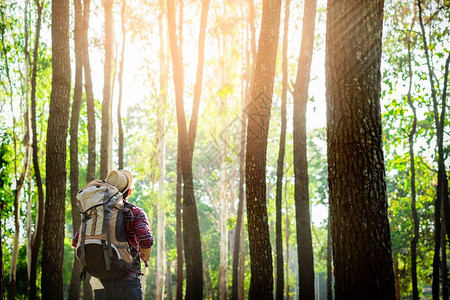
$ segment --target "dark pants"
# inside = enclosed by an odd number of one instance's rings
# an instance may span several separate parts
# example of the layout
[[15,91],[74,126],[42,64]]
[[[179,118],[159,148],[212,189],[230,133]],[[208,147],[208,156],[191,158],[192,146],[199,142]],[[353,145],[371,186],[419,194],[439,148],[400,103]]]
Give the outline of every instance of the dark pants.
[[126,279],[119,278],[121,279],[101,280],[104,287],[104,289],[94,290],[95,294],[95,300],[107,300],[111,299],[118,300],[143,300],[143,293],[141,283],[139,278],[132,279],[130,278],[124,278]]

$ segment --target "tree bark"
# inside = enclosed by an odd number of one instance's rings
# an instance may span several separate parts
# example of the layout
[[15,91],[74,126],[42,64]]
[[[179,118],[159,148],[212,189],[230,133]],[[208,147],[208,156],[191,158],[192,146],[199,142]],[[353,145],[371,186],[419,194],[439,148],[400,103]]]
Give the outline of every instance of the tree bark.
[[326,73],[327,113],[328,176],[331,214],[331,227],[336,299],[395,299],[395,292],[389,226],[387,211],[387,199],[383,153],[380,108],[380,85],[381,41],[383,17],[383,0],[369,1],[353,1],[329,0],[327,10]]
[[37,136],[36,97],[36,90],[37,68],[38,54],[42,17],[43,3],[37,0],[34,1],[37,7],[37,13],[36,32],[33,56],[33,65],[31,81],[31,117],[32,139],[33,166],[38,194],[38,198],[36,207],[35,230],[31,237],[31,250],[30,273],[29,277],[30,283],[28,295],[29,299],[37,299],[37,289],[36,285],[38,260],[42,237],[42,232],[44,220],[44,196],[42,180],[38,156],[39,151],[38,147]]
[[279,32],[281,1],[272,1],[264,0],[263,5],[263,11],[260,35],[251,95],[251,102],[248,109],[248,117],[246,159],[246,189],[247,212],[251,268],[251,277],[249,295],[249,299],[273,299],[273,276],[272,253],[269,234],[266,200],[266,162],[267,140],[271,106]]
[[301,47],[298,64],[297,75],[293,93],[294,99],[294,115],[293,119],[294,125],[294,158],[295,192],[296,222],[297,236],[298,260],[299,277],[298,281],[299,289],[299,297],[302,299],[314,299],[314,262],[312,245],[311,224],[308,187],[309,185],[306,136],[306,112],[308,96],[308,90],[310,79],[310,73],[313,50],[315,26],[316,4],[316,0],[305,1],[303,23]]
[[46,299],[63,299],[63,276],[62,271],[64,247],[63,243],[64,235],[64,221],[66,190],[66,143],[70,101],[70,85],[69,28],[69,1],[52,1],[52,64],[53,68],[52,79],[52,87],[47,134],[46,156],[46,187],[47,197],[45,205],[46,214],[44,224],[43,233],[42,279],[42,297]]
[[102,106],[102,128],[100,158],[100,178],[106,178],[110,170],[112,155],[110,152],[110,146],[112,142],[111,123],[111,108],[112,104],[111,91],[111,83],[113,47],[113,14],[112,9],[114,0],[104,0],[105,20],[105,40],[104,44],[105,50],[104,75],[103,101]]

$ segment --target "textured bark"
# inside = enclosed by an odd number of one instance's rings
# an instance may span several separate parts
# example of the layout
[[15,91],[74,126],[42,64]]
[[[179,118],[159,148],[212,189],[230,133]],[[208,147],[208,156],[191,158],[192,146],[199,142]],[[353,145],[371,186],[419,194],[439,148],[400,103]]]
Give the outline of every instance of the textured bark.
[[64,222],[66,191],[66,143],[70,101],[70,85],[69,28],[69,1],[52,1],[52,8],[52,88],[49,113],[46,150],[46,173],[47,177],[46,184],[47,196],[45,206],[46,211],[43,232],[42,279],[42,298],[47,299],[63,299],[63,276],[62,271],[64,247],[63,243],[64,235]]
[[282,195],[283,187],[284,165],[286,134],[286,104],[287,100],[288,78],[287,45],[288,47],[288,30],[290,11],[290,0],[286,0],[286,4],[284,20],[282,55],[282,87],[281,120],[281,127],[279,147],[277,166],[276,197],[276,232],[275,236],[276,240],[276,292],[275,299],[280,300],[284,298],[284,271],[283,248],[282,219]]
[[102,106],[102,128],[100,156],[100,178],[106,178],[110,170],[112,155],[110,148],[112,142],[111,109],[112,104],[111,89],[112,66],[113,48],[113,13],[112,11],[114,0],[104,0],[105,18],[105,40],[104,44],[105,50],[104,75],[103,101]]
[[314,262],[312,244],[310,210],[308,185],[309,187],[306,134],[306,112],[308,96],[308,90],[310,79],[310,73],[313,50],[316,8],[316,0],[305,1],[301,46],[298,64],[297,75],[293,93],[294,101],[294,114],[293,118],[294,126],[294,154],[295,194],[296,220],[299,276],[298,282],[299,288],[299,297],[302,299],[314,299]]
[[395,294],[391,247],[387,209],[387,200],[382,142],[380,107],[380,84],[381,40],[383,16],[383,0],[371,1],[354,1],[329,0],[327,14],[326,66],[328,172],[331,218],[330,223],[331,227],[335,282],[335,299],[395,299]]
[[90,12],[90,0],[84,0],[83,13],[83,28],[82,26],[83,34],[82,50],[83,56],[83,67],[85,79],[86,103],[87,108],[88,148],[88,161],[86,178],[86,182],[89,182],[95,179],[96,167],[96,136],[95,113],[94,101],[90,63],[88,35]]
[[31,82],[31,120],[32,140],[33,166],[38,194],[38,198],[36,206],[35,231],[29,238],[31,239],[31,257],[29,271],[29,285],[28,295],[29,299],[37,299],[37,286],[36,288],[38,259],[41,244],[44,212],[44,197],[42,180],[38,156],[39,151],[37,139],[36,100],[36,90],[37,68],[38,54],[42,17],[43,3],[36,0],[35,3],[37,7],[37,18],[35,34],[35,41],[33,53],[33,62]]
[[266,200],[266,162],[267,140],[271,106],[279,32],[281,1],[272,1],[264,0],[263,5],[263,10],[258,50],[256,58],[255,71],[252,85],[251,100],[248,110],[247,145],[246,152],[246,197],[251,270],[251,277],[249,295],[249,299],[273,299],[273,274],[272,253],[269,234]]
[[[82,58],[82,17],[82,5],[81,0],[74,0],[75,21],[74,28],[75,63],[75,82],[72,106],[70,122],[70,196],[72,212],[72,221],[73,235],[76,231],[80,226],[81,222],[81,217],[79,211],[76,197],[79,189],[79,170],[78,147],[78,130],[82,96],[83,63]],[[73,265],[68,298],[71,299],[79,299],[80,295],[80,288],[81,282],[80,275],[81,267],[79,261],[75,254],[73,261]]]
[[330,217],[330,211],[328,208],[328,218],[327,247],[327,300],[332,300],[333,298],[332,283],[332,242],[331,236]]

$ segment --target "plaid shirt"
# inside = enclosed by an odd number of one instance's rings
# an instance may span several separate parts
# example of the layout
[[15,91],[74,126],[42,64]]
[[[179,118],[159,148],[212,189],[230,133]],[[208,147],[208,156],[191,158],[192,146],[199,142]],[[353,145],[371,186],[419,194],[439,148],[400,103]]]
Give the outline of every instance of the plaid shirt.
[[[146,213],[140,208],[134,205],[130,204],[126,205],[132,210],[133,215],[129,212],[124,212],[124,220],[125,228],[127,232],[127,240],[129,245],[136,250],[139,251],[140,248],[144,248],[144,249],[152,247],[154,243],[154,239],[151,232],[149,228],[148,219]],[[79,231],[78,229],[72,240],[72,246],[76,247],[78,242],[79,236]]]

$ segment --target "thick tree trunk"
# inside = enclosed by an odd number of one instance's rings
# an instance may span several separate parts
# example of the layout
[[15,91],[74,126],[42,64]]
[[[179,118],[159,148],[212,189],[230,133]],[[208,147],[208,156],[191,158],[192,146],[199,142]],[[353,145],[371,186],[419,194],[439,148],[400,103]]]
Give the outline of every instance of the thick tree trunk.
[[47,177],[46,184],[47,197],[45,207],[46,214],[43,231],[42,280],[42,298],[47,299],[63,299],[63,276],[62,271],[64,247],[63,243],[64,235],[64,220],[66,193],[66,143],[70,101],[70,85],[69,28],[69,1],[52,1],[52,64],[53,68],[52,79],[52,87],[47,134],[46,155],[46,173]]
[[300,54],[298,64],[297,75],[293,93],[294,99],[294,160],[295,188],[296,224],[297,232],[298,263],[299,275],[299,297],[302,299],[314,299],[314,262],[312,244],[310,211],[308,186],[309,186],[306,135],[306,112],[308,96],[308,90],[310,79],[310,73],[313,50],[315,25],[316,5],[316,0],[305,1]]
[[104,76],[103,101],[102,106],[102,128],[100,156],[100,178],[105,180],[110,170],[112,155],[110,151],[110,147],[112,143],[111,124],[111,109],[112,103],[111,90],[111,86],[113,46],[113,13],[112,11],[114,0],[104,0],[105,18],[105,41],[104,45],[105,49]]
[[249,242],[250,246],[251,276],[249,295],[249,299],[273,299],[273,274],[272,253],[269,234],[266,200],[266,162],[267,140],[273,90],[279,31],[281,0],[272,1],[264,0],[263,5],[263,11],[258,53],[257,54],[251,96],[251,102],[248,109],[248,117],[246,159],[246,196]]
[[96,167],[96,136],[95,113],[94,99],[93,94],[92,79],[90,65],[88,35],[90,12],[90,0],[84,0],[83,13],[83,40],[82,44],[83,62],[83,67],[85,78],[86,104],[87,108],[88,148],[88,161],[86,178],[86,182],[89,182],[95,179]]
[[[78,148],[78,129],[81,105],[83,84],[82,86],[83,73],[81,68],[83,68],[82,53],[82,6],[81,0],[74,0],[75,21],[74,34],[75,58],[75,83],[70,124],[70,194],[72,213],[73,235],[80,226],[81,222],[81,217],[79,211],[76,197],[79,190],[79,171]],[[75,254],[74,256],[72,272],[68,298],[71,299],[79,299],[80,295],[80,287],[81,283],[80,274],[81,268],[80,263]]]
[[42,17],[43,3],[36,0],[35,3],[37,7],[37,13],[36,32],[33,56],[33,65],[31,81],[31,116],[32,138],[33,167],[38,194],[38,198],[36,206],[35,231],[29,238],[31,239],[31,255],[29,279],[29,290],[28,295],[29,299],[37,299],[37,289],[36,285],[37,281],[37,274],[38,258],[41,244],[44,219],[44,198],[43,187],[38,156],[39,152],[37,138],[36,101],[36,90],[37,68],[38,54]]
[[326,62],[328,171],[331,217],[331,227],[336,299],[395,299],[395,292],[389,226],[387,211],[387,199],[382,142],[380,107],[380,87],[381,39],[383,16],[383,0],[356,1],[329,0],[327,11],[327,37]]

